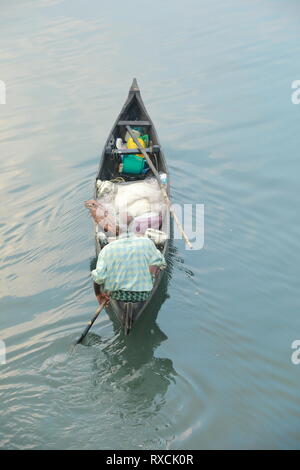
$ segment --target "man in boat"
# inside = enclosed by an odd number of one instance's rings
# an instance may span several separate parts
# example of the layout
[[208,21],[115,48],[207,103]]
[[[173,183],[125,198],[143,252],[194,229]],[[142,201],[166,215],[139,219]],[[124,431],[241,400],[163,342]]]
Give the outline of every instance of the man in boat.
[[164,256],[156,247],[152,240],[143,235],[135,235],[121,234],[117,239],[111,242],[103,248],[99,254],[96,269],[91,272],[94,283],[95,294],[100,304],[108,297],[125,302],[135,302],[146,301],[150,295],[153,285],[153,278],[160,269],[165,269],[166,263]]

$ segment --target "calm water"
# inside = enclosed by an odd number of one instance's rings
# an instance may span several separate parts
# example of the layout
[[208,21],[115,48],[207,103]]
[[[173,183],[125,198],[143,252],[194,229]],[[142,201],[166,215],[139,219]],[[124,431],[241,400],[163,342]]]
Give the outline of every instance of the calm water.
[[[291,103],[291,83],[300,78],[300,6],[298,1],[176,0],[121,2],[43,0],[39,1],[12,0],[1,6],[0,47],[0,79],[7,85],[6,105],[0,105],[1,295],[0,337],[7,345],[7,364],[0,366],[0,447],[14,449],[131,449],[300,448],[300,365],[291,364],[292,342],[300,337],[299,295],[300,261],[299,238],[300,107]],[[82,202],[92,195],[93,181],[104,141],[127,95],[133,76],[138,78],[146,106],[157,127],[170,166],[173,201],[205,204],[205,249],[193,252],[185,250],[182,241],[176,241],[171,254],[168,285],[161,288],[160,297],[126,340],[105,313],[98,320],[85,344],[71,351],[70,347],[96,308],[89,275],[90,262],[94,255],[92,224]]]

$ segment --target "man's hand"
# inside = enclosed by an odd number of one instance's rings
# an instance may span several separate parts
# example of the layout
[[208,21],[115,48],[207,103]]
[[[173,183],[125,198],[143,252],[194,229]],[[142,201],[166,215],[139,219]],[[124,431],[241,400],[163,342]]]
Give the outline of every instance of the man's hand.
[[154,266],[150,266],[149,269],[151,275],[155,277],[159,271],[159,267],[152,265]]
[[110,302],[110,298],[107,294],[101,293],[100,293],[96,295],[96,297],[100,306],[102,304],[105,302],[108,304]]

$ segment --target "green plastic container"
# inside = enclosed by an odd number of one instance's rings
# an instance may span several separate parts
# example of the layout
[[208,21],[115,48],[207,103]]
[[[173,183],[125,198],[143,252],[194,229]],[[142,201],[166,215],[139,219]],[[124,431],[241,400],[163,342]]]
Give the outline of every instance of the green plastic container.
[[141,139],[143,139],[144,142],[146,147],[149,147],[149,135],[147,134],[144,135],[143,136],[142,134]]
[[142,174],[144,168],[144,164],[145,162],[144,158],[137,155],[131,154],[127,155],[123,155],[123,166],[122,173],[131,174]]

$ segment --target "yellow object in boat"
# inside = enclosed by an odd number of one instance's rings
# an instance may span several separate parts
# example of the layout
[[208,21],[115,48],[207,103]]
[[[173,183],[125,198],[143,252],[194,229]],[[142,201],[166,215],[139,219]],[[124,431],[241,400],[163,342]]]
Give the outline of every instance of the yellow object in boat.
[[[130,149],[134,149],[138,148],[133,139],[131,138],[129,138],[127,142],[127,147]],[[139,138],[137,139],[140,144],[144,149],[145,147],[145,143],[143,139]],[[144,157],[142,154],[139,154],[139,156]]]

